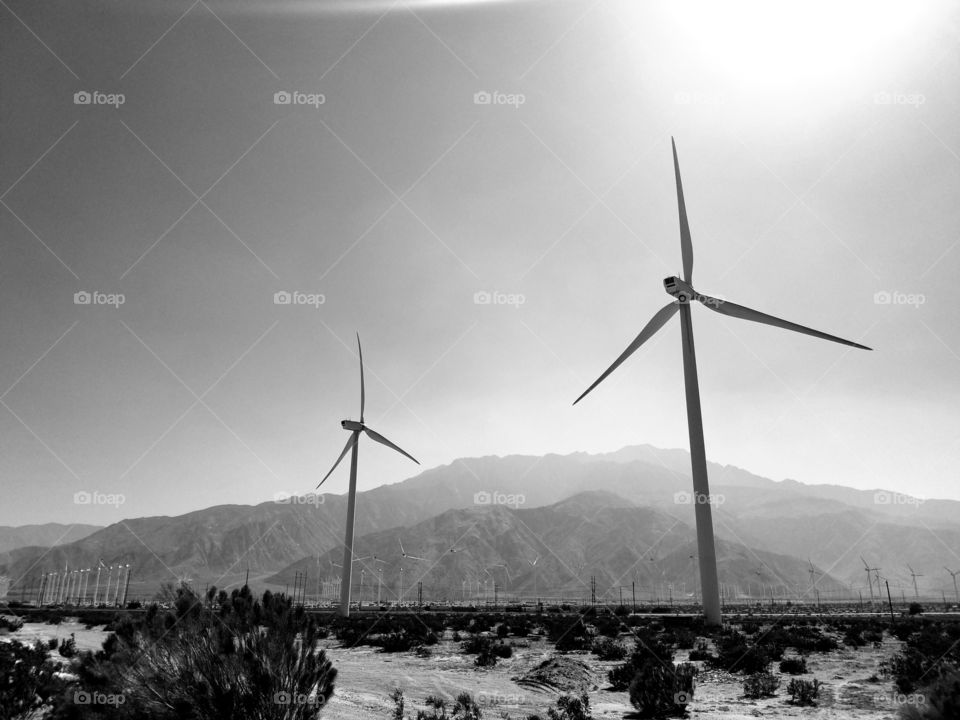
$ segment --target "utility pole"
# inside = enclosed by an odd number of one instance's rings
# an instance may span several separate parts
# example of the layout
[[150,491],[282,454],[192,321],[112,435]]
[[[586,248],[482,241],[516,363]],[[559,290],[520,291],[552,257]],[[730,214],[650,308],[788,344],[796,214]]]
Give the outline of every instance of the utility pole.
[[418,609],[422,609],[422,581],[418,581]]
[[123,595],[123,605],[126,606],[130,581],[130,571],[128,565],[127,573],[126,582]]
[[635,614],[637,610],[636,607],[636,583],[635,579],[632,583],[632,601],[633,611]]
[[888,598],[888,604],[891,617],[891,623],[895,622],[893,609],[892,602],[890,595],[889,582],[886,580],[884,580],[886,586]]

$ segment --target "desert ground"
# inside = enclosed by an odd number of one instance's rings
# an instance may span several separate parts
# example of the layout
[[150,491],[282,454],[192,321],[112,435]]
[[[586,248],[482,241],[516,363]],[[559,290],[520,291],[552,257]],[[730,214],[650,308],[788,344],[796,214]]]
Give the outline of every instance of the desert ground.
[[[513,642],[515,649],[512,657],[500,660],[494,668],[476,668],[473,655],[464,655],[449,629],[426,657],[413,652],[384,653],[370,646],[344,647],[331,636],[322,645],[338,671],[335,694],[322,716],[336,720],[369,720],[391,717],[394,705],[391,696],[397,687],[404,692],[407,713],[415,714],[430,694],[451,700],[459,693],[468,692],[483,706],[485,717],[523,719],[536,712],[542,716],[563,692],[574,693],[578,682],[588,694],[594,719],[630,718],[633,712],[627,693],[611,691],[605,675],[617,662],[599,660],[589,652],[556,653],[552,643],[538,634]],[[896,718],[899,702],[892,682],[880,677],[880,663],[901,648],[901,642],[886,636],[881,647],[868,646],[856,649],[842,646],[837,650],[808,655],[809,672],[801,677],[824,682],[816,708],[791,705],[785,688],[790,676],[782,675],[777,697],[753,701],[743,696],[741,675],[710,669],[700,662],[694,698],[688,709],[689,717],[705,720],[742,720],[758,718],[833,718],[857,720]],[[17,631],[3,634],[0,638],[29,642],[58,638],[61,642],[73,635],[79,650],[98,650],[108,633],[101,627],[89,628],[73,620],[57,624],[27,622]],[[556,678],[558,687],[517,681],[550,657],[562,657],[574,668],[570,675]],[[689,650],[676,651],[673,662],[686,662]],[[67,664],[53,649],[49,656]],[[582,663],[588,670],[575,672]]]

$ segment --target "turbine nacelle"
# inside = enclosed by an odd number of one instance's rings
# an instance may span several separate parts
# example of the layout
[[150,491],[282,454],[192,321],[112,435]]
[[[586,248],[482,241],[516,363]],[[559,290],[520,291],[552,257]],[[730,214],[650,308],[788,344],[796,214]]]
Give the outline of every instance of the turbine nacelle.
[[341,421],[341,425],[343,429],[354,432],[357,431],[362,431],[365,427],[362,422],[350,420],[345,419]]
[[676,298],[682,304],[686,304],[697,298],[697,293],[690,285],[678,277],[674,276],[663,279],[663,281],[666,292]]

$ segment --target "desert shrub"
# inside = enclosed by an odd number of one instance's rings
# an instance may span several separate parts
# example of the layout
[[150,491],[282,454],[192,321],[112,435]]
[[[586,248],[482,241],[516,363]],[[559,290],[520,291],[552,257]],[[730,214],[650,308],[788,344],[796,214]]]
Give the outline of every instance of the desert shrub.
[[[592,716],[590,708],[589,697],[585,692],[579,697],[567,695],[563,695],[556,700],[556,708],[549,708],[547,711],[547,720],[592,720]],[[528,720],[541,720],[540,716],[536,715],[528,716]]]
[[622,643],[608,638],[597,638],[592,645],[591,650],[600,660],[609,661],[623,660],[627,655],[627,649]]
[[780,672],[792,675],[806,674],[808,672],[806,658],[802,656],[798,657],[787,658],[781,661],[779,665]]
[[590,650],[592,640],[582,619],[578,619],[571,625],[569,619],[557,618],[548,626],[548,638],[555,643],[555,649],[559,652],[567,652],[583,650]]
[[750,642],[744,635],[735,632],[730,634],[720,637],[717,643],[717,655],[710,657],[709,662],[716,667],[732,672],[743,672],[747,674],[752,674],[766,671],[769,665],[775,658],[777,651],[782,655],[782,648],[773,648],[769,646]]
[[501,624],[497,626],[496,633],[498,637],[502,639],[508,637],[511,629],[510,626],[505,623],[501,623]]
[[815,679],[811,681],[795,678],[793,678],[788,685],[787,690],[793,704],[803,706],[810,706],[814,705],[819,693],[822,683]]
[[32,646],[15,641],[0,643],[0,720],[10,720],[42,716],[42,709],[63,693],[64,683],[55,676],[58,668],[48,657],[46,647],[39,641]]
[[893,678],[899,692],[905,694],[913,693],[923,680],[936,676],[941,667],[960,666],[960,623],[927,622],[906,637],[904,649],[888,660],[881,663],[881,671],[885,676]]
[[6,616],[0,616],[0,630],[9,630],[14,632],[22,628],[23,624],[23,619],[19,617],[15,616],[10,617]]
[[[417,711],[417,720],[482,720],[483,716],[480,707],[468,693],[461,693],[455,700],[451,708],[450,714],[447,713],[447,702],[442,698],[432,695],[427,697],[423,702],[429,709]],[[395,720],[404,720],[404,703],[403,694],[398,688],[392,696],[394,703],[394,712],[393,716]]]
[[913,616],[921,614],[924,612],[924,608],[920,603],[916,602],[910,602],[908,609],[909,615]]
[[672,660],[673,652],[671,647],[663,642],[656,636],[639,633],[636,646],[626,662],[611,669],[607,675],[612,689],[616,691],[623,691],[628,690],[631,683],[639,670],[649,664],[672,666]]
[[681,717],[685,715],[687,706],[692,700],[697,669],[689,663],[671,666],[650,662],[639,669],[629,686],[629,695],[631,703],[637,711],[637,716],[641,718],[654,718]]
[[745,696],[750,699],[759,699],[775,696],[776,691],[780,684],[780,680],[770,672],[761,672],[749,675],[744,681],[743,688]]
[[[260,602],[254,602],[248,591],[223,615],[218,608],[207,607],[188,589],[180,589],[172,611],[145,613],[136,624],[123,624],[104,643],[102,652],[82,654],[73,664],[79,679],[73,686],[74,691],[122,696],[123,702],[107,708],[111,716],[122,720],[140,718],[155,720],[217,720],[228,717],[234,720],[312,720],[318,716],[332,694],[336,671],[319,646],[317,625],[299,608],[293,608],[288,597],[265,594]],[[49,720],[101,718],[104,706],[73,703],[73,693],[65,693],[53,709]]]
[[54,638],[50,638],[47,642],[48,649],[53,650],[57,649],[59,645],[59,639],[55,637]]
[[500,641],[494,642],[491,638],[479,634],[470,637],[461,644],[461,649],[464,654],[476,654],[475,664],[479,667],[491,667],[495,666],[499,658],[508,658],[512,656],[512,647]]
[[699,639],[696,643],[695,647],[691,650],[690,650],[688,658],[691,661],[704,661],[711,658],[708,642],[704,639]]
[[695,634],[689,630],[685,629],[678,629],[674,634],[675,642],[678,649],[688,650],[693,649],[696,638]]
[[75,639],[75,635],[71,633],[70,639],[66,639],[59,645],[58,652],[63,658],[71,658],[77,655],[77,652]]
[[923,687],[920,693],[923,698],[923,702],[914,704],[908,703],[901,707],[901,717],[905,720],[943,720],[960,717],[960,669],[954,666],[947,666],[941,668],[933,682]]

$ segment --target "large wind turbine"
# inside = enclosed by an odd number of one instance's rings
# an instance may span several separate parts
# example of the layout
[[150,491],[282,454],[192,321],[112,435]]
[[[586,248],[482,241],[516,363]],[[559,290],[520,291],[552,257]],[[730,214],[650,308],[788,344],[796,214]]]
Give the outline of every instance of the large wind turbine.
[[578,402],[591,391],[662,327],[679,311],[681,324],[682,348],[693,485],[704,615],[709,625],[721,625],[721,609],[708,481],[690,305],[694,299],[713,311],[730,317],[762,323],[862,349],[870,349],[865,346],[723,300],[698,293],[692,286],[693,252],[675,144],[671,138],[678,201],[683,277],[668,277],[663,281],[667,293],[675,299],[659,310],[618,358],[574,403]]
[[331,469],[317,486],[318,489],[333,472],[350,450],[351,458],[346,529],[344,545],[343,576],[341,587],[341,595],[340,616],[349,617],[353,560],[354,527],[356,504],[356,491],[358,444],[361,432],[366,433],[371,439],[388,447],[407,457],[419,465],[418,461],[411,455],[387,439],[364,424],[365,390],[362,356],[359,335],[357,335],[360,367],[360,384],[361,394],[360,421],[346,419],[341,421],[341,426],[351,434],[343,450]]

